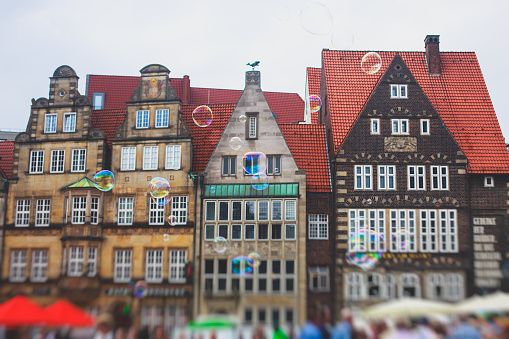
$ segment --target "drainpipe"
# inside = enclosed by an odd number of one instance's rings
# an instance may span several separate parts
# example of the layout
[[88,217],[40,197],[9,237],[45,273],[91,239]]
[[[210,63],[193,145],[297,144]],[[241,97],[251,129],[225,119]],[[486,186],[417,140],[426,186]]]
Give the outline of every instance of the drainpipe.
[[7,207],[8,193],[7,195],[9,183],[7,179],[4,179],[5,183],[4,192],[5,190],[6,194],[4,204],[4,212],[2,228],[2,247],[1,251],[0,270],[0,282],[2,281],[3,265],[4,267],[3,263],[5,259],[4,255],[5,253],[5,233],[6,219]]
[[[193,179],[194,186],[195,192],[195,197],[194,220],[193,245],[193,252],[192,275],[193,299],[191,307],[191,318],[193,318],[194,310],[194,298],[197,298],[198,305],[197,309],[199,310],[199,300],[200,302],[199,294],[194,287],[197,282],[199,286],[199,280],[196,280],[196,266],[197,268],[196,259],[196,251],[197,253],[196,244],[197,220],[197,207],[198,191],[201,187],[203,175],[203,173],[199,173],[195,176],[192,172],[190,175]],[[200,194],[200,206],[202,207],[203,203],[202,194]],[[201,248],[201,236],[200,238],[200,250]],[[200,230],[201,228],[201,219],[200,217]],[[202,210],[200,207],[200,211]]]

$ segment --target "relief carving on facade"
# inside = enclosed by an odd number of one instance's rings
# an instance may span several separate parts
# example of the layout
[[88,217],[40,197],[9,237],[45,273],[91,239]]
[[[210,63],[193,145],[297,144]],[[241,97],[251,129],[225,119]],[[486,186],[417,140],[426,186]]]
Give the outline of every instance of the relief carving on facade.
[[384,137],[384,150],[387,152],[417,152],[417,139],[414,137]]
[[143,82],[144,93],[147,98],[152,99],[158,98],[161,95],[162,91],[163,81],[153,78],[151,79]]

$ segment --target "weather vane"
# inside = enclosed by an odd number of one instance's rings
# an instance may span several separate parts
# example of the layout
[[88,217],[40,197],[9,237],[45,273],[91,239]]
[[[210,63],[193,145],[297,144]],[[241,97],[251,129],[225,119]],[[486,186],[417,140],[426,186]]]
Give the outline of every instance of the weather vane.
[[258,66],[259,66],[260,62],[261,61],[256,61],[252,63],[247,63],[248,66],[251,66],[253,71],[254,71],[255,67]]

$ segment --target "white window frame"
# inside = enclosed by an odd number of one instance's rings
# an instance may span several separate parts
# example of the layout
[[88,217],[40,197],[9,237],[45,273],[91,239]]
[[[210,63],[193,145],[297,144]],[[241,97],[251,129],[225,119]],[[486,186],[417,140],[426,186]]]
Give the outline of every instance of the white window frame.
[[297,219],[297,204],[296,200],[285,200],[285,212],[284,210],[285,216],[285,221],[296,221]]
[[185,267],[187,256],[187,250],[180,250],[177,249],[169,251],[169,268],[168,281],[171,283],[186,283],[186,276],[187,272],[185,272]]
[[[284,239],[284,231],[283,226],[285,226],[281,223],[271,223],[270,230],[270,240],[275,241],[280,241]],[[280,238],[274,238],[273,235],[273,229],[279,226],[280,232]]]
[[71,167],[71,172],[75,173],[76,172],[84,172],[86,168],[86,149],[74,149],[72,150]]
[[62,173],[64,172],[65,162],[65,150],[53,150],[52,149],[51,154],[50,173]]
[[389,273],[385,275],[384,284],[384,289],[385,295],[383,296],[387,299],[391,300],[396,298],[396,279],[394,275]]
[[377,118],[371,118],[370,121],[370,134],[375,135],[380,135],[380,120]]
[[172,215],[176,217],[176,225],[186,225],[187,223],[187,217],[188,201],[187,196],[173,196],[172,199],[171,205]]
[[420,119],[420,125],[421,135],[430,135],[430,120],[428,119]]
[[[204,240],[209,241],[211,241],[215,239],[216,225],[214,224],[205,224],[204,231]],[[212,235],[212,237],[207,237],[207,229],[210,228],[211,226],[213,230]]]
[[[428,275],[428,282],[427,280],[428,288],[428,299],[436,300],[445,299],[446,288],[445,287],[445,279],[443,274],[437,273],[432,273]],[[436,289],[437,287],[439,287],[441,291],[439,296],[438,294],[437,296]]]
[[48,255],[48,249],[41,250],[33,250],[32,253],[31,271],[30,278],[31,282],[45,282],[47,279]]
[[356,272],[351,272],[346,274],[345,285],[345,297],[347,301],[359,301],[364,299],[364,274]]
[[[381,209],[352,209],[348,210],[349,238],[353,240],[348,242],[349,250],[354,250],[360,252],[386,252],[386,246],[384,241],[385,237],[386,220],[385,215],[385,210]],[[367,229],[380,234],[381,238],[377,237],[361,236],[360,232]]]
[[[243,220],[243,201],[231,201],[231,213],[230,220],[237,222],[239,222]],[[234,206],[239,206],[240,204],[240,218],[235,218],[235,215],[234,210],[235,210]]]
[[452,209],[448,210],[438,210],[439,219],[440,235],[440,252],[445,253],[454,253],[458,252],[458,245],[457,222],[457,215],[456,210]]
[[136,114],[136,129],[147,129],[149,126],[149,110],[138,110]]
[[157,170],[158,168],[158,157],[159,147],[157,146],[144,146],[143,151],[143,170]]
[[45,133],[56,133],[57,131],[58,115],[53,113],[49,114],[45,114],[44,134]]
[[355,166],[354,167],[354,172],[355,176],[354,187],[355,190],[372,190],[373,185],[372,184],[373,174],[372,165],[357,165]]
[[[269,221],[269,201],[267,200],[260,200],[262,201],[258,201],[258,214],[257,219],[260,221]],[[266,212],[266,217],[261,213],[265,210]]]
[[[391,84],[390,89],[390,98],[393,99],[407,99],[408,97],[408,89],[407,85],[405,85]],[[396,95],[393,93],[396,92]]]
[[[392,135],[409,135],[409,130],[410,128],[409,123],[409,119],[391,119],[391,129]],[[406,127],[406,131],[403,131],[404,127],[405,125]]]
[[422,209],[419,210],[420,220],[420,252],[426,252],[435,253],[439,251],[439,247],[438,228],[439,227],[437,210],[430,210]]
[[[417,251],[416,238],[417,240],[416,210],[410,209],[393,209],[389,210],[390,220],[390,232],[391,236],[390,243],[390,252],[398,252],[405,253]],[[398,231],[405,231],[404,237],[401,236],[395,237]],[[406,246],[402,246],[403,239],[407,244]],[[410,240],[406,239],[410,236]]]
[[257,138],[257,117],[255,116],[249,116],[248,119],[248,138],[250,139]]
[[90,217],[90,223],[94,225],[97,225],[99,222],[99,206],[100,198],[96,196],[92,196],[91,198]]
[[153,249],[151,250],[146,250],[145,279],[148,283],[161,283],[163,280],[163,250],[159,249]]
[[83,246],[70,246],[69,249],[68,270],[67,274],[69,275],[67,276],[73,276],[78,277],[83,275],[84,248]]
[[16,215],[15,226],[18,227],[27,227],[29,226],[30,214],[30,199],[18,199],[16,202]]
[[[105,93],[103,92],[93,92],[92,95],[92,100],[93,110],[100,110],[104,109],[105,99]],[[100,101],[98,100],[99,98],[100,100]]]
[[9,282],[24,282],[26,279],[26,274],[27,254],[27,250],[12,250],[10,260],[10,267]]
[[63,132],[66,133],[71,133],[76,131],[77,117],[75,112],[70,112],[72,113],[65,113],[64,115],[63,128]]
[[30,160],[29,173],[32,174],[36,174],[43,173],[44,169],[44,153],[46,153],[42,150],[35,150],[30,152]]
[[[284,225],[284,239],[287,240],[296,240],[296,224],[293,224],[287,223],[285,224]],[[288,234],[288,229],[289,227],[293,227],[293,237],[290,237]]]
[[[281,155],[267,155],[267,167],[266,174],[269,175],[281,175],[282,157]],[[279,161],[279,165],[277,164]]]
[[[315,292],[328,292],[330,289],[329,268],[326,266],[308,266],[309,284],[309,290]],[[316,274],[316,285],[315,287],[314,277]]]
[[85,196],[73,196],[72,205],[72,213],[71,224],[85,224],[86,217],[87,201],[87,197]]
[[432,166],[430,167],[431,177],[431,190],[449,190],[448,166]]
[[134,212],[134,197],[119,197],[118,204],[118,217],[117,224],[120,225],[131,225],[133,224]]
[[87,276],[92,277],[94,277],[97,273],[97,257],[98,251],[97,247],[88,247],[87,254]]
[[229,234],[230,230],[229,229],[229,224],[218,224],[217,227],[217,236],[225,238],[227,241],[229,238]]
[[323,240],[328,240],[328,226],[329,228],[328,219],[328,214],[309,214],[308,219],[308,239]]
[[[378,168],[378,190],[396,190],[396,166],[392,165],[379,165]],[[392,187],[391,184],[391,178],[392,180]]]
[[404,291],[405,287],[414,287],[415,289],[415,298],[421,298],[421,288],[419,278],[417,274],[409,273],[405,273],[400,275],[400,282],[398,286],[399,288],[399,297],[405,297],[404,295]]
[[[256,233],[256,229],[255,224],[251,224],[247,223],[245,224],[244,225],[244,240],[247,241],[252,241],[256,240],[257,237]],[[248,226],[252,226],[253,230],[253,237],[248,237],[247,234]]]
[[165,165],[165,169],[180,170],[181,168],[181,145],[166,145],[166,154]]
[[[154,201],[154,198],[151,198],[149,204],[149,225],[164,225],[165,209],[165,205]],[[158,201],[160,202],[164,201],[165,198],[159,198]]]
[[221,175],[224,176],[236,176],[236,156],[223,156],[221,159]]
[[386,245],[385,241],[386,237],[386,224],[385,209],[368,209],[366,217],[367,217],[366,224],[370,231],[374,232],[380,236],[375,237],[367,236],[367,247],[368,251],[373,252],[386,252]]
[[131,265],[132,265],[132,249],[119,249],[115,251],[114,277],[114,283],[123,283],[131,281],[132,269]]
[[[421,166],[409,165],[407,167],[407,182],[408,190],[426,190],[426,170],[425,166]],[[414,180],[414,187],[411,186],[411,181],[412,177]],[[422,169],[422,173],[418,173],[421,171]],[[412,171],[413,169],[413,174],[411,173]],[[422,185],[419,184],[422,182]]]
[[[231,224],[231,231],[230,229],[231,239],[233,241],[241,241],[242,239],[243,233],[243,229],[242,224],[238,223],[235,223]],[[240,236],[238,237],[234,237],[234,226],[239,227],[240,227]]]
[[449,273],[445,275],[445,284],[446,288],[445,293],[445,299],[449,301],[458,301],[464,299],[464,279],[462,275],[458,273]]
[[158,128],[164,128],[168,127],[169,121],[169,110],[167,109],[160,109],[156,110],[156,116],[155,127]]
[[42,226],[49,226],[50,224],[50,214],[51,200],[49,199],[38,199],[36,203],[36,209],[35,226],[41,227]]
[[[383,298],[384,296],[384,291],[383,278],[381,274],[375,272],[371,272],[366,274],[366,295],[367,299],[372,300],[379,300]],[[378,286],[378,294],[377,296],[373,295],[370,294],[370,287],[375,287]],[[370,282],[370,277],[372,278],[371,280]]]
[[[223,221],[228,221],[230,217],[230,201],[218,201],[218,205],[217,220],[220,221],[225,222]],[[222,213],[224,212],[224,206],[226,206],[226,213]],[[225,219],[223,216],[223,215],[227,217]]]
[[[256,221],[257,213],[256,205],[256,201],[252,200],[246,200],[244,206],[244,217],[245,221]],[[247,215],[248,207],[247,209],[248,204],[252,207],[253,211],[253,219],[248,219]]]
[[[208,222],[212,221],[216,221],[216,204],[217,206],[216,201],[206,201],[205,204],[205,221]],[[208,210],[209,203],[212,207],[213,205],[213,215],[211,219],[210,216],[208,214],[209,208]]]
[[121,154],[121,171],[131,171],[136,169],[136,147],[122,147]]
[[[271,220],[274,221],[282,221],[283,217],[283,201],[281,200],[272,200],[271,203]],[[279,213],[278,213],[274,211],[277,211],[277,205],[279,205]],[[277,216],[279,214],[279,219]]]
[[[295,280],[297,267],[296,260],[292,259],[288,259],[284,260],[284,271],[282,271],[284,274],[284,284],[283,289],[284,293],[288,294],[292,294],[296,293],[296,282]],[[288,272],[288,264],[289,262],[293,262],[293,274],[292,272]],[[293,281],[293,289],[289,291],[288,285],[288,281]]]
[[484,187],[493,187],[495,186],[494,181],[494,177],[492,176],[485,176],[484,179]]

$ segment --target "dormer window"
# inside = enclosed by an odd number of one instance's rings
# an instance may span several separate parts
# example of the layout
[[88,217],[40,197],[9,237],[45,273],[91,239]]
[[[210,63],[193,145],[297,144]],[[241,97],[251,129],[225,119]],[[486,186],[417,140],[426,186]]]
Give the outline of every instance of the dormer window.
[[104,109],[104,105],[105,93],[94,92],[92,95],[93,107],[94,110],[100,110]]
[[391,99],[396,99],[396,98],[400,99],[404,98],[404,99],[408,98],[407,91],[407,85],[398,85],[392,84],[391,87]]
[[136,127],[137,129],[141,129],[148,128],[149,122],[149,111],[147,110],[143,110],[145,111],[137,111],[136,123]]
[[494,178],[491,176],[486,176],[484,179],[484,187],[494,187]]
[[64,115],[64,121],[63,132],[75,132],[76,130],[76,113],[67,113],[65,114]]

